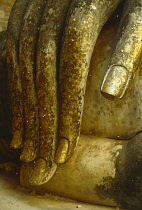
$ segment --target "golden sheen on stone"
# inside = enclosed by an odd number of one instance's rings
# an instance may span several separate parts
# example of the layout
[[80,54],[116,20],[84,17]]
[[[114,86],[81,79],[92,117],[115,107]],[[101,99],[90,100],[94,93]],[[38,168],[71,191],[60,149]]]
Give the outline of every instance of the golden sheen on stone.
[[[6,55],[13,117],[11,130],[13,136],[11,144],[12,148],[22,148],[21,159],[22,163],[21,176],[21,185],[44,192],[48,191],[79,200],[103,205],[139,207],[141,200],[140,191],[141,175],[137,176],[141,171],[141,149],[142,111],[141,101],[142,93],[141,88],[142,82],[141,78],[142,34],[142,0],[45,0],[16,0],[10,16],[7,33]],[[135,196],[132,202],[131,196]]]
[[[139,64],[141,59],[142,45],[142,17],[141,4],[141,0],[136,0],[138,1],[126,1],[126,3],[124,7],[124,11],[121,19],[120,26],[116,40],[115,46],[110,61],[110,67],[105,77],[102,85],[101,90],[105,95],[106,96],[118,97],[120,98],[124,95],[125,91],[128,86],[129,82],[137,69],[138,69]],[[118,77],[120,78],[118,81]]]

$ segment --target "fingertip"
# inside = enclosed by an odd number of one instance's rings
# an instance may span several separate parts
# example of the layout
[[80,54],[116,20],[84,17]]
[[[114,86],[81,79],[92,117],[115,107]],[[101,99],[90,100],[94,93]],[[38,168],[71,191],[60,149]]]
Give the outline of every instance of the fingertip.
[[18,149],[22,148],[23,144],[23,139],[21,133],[21,131],[20,133],[17,129],[14,133],[11,144],[10,143],[10,147],[14,149]]
[[20,156],[20,160],[24,162],[30,162],[34,160],[35,160],[35,159],[37,155],[37,151],[36,153],[34,149],[30,147],[25,146],[24,145],[23,150]]
[[101,92],[104,96],[105,97],[109,99],[122,98],[128,85],[130,79],[130,75],[129,72],[126,67],[125,67],[121,65],[111,65],[106,74],[102,83],[101,88]]
[[42,158],[38,158],[35,162],[35,165],[31,175],[29,181],[31,185],[42,185],[48,182],[53,176],[56,171],[57,167],[57,166],[53,161],[51,164]]
[[40,158],[41,159],[38,159],[35,163],[35,165],[29,181],[31,183],[29,184],[35,185],[39,185],[41,184],[41,180],[42,180],[45,174],[46,165],[46,161],[45,160]]
[[56,152],[55,157],[55,161],[57,164],[61,164],[65,163],[67,158],[69,146],[68,140],[66,139],[61,139]]
[[67,162],[72,156],[77,145],[78,139],[74,140],[75,141],[70,141],[66,139],[61,139],[56,152],[54,160],[56,164],[63,164]]

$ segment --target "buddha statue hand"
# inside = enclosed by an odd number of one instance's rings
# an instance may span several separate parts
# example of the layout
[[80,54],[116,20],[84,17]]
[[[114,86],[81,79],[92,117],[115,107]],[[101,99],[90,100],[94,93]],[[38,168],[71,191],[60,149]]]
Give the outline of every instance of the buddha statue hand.
[[[90,61],[95,44],[102,27],[114,11],[121,0],[102,1],[94,0],[65,0],[64,2],[60,0],[29,0],[16,0],[11,13],[8,26],[7,39],[7,61],[9,76],[13,117],[13,138],[11,143],[11,147],[16,148],[22,148],[21,160],[24,162],[29,162],[33,161],[33,168],[30,175],[30,183],[34,185],[40,185],[46,182],[52,177],[56,170],[57,164],[62,164],[68,161],[74,151],[79,138],[82,118],[85,91]],[[133,24],[128,21],[129,19],[125,21],[126,25],[123,27],[123,20],[118,33],[121,38],[118,39],[110,64],[112,70],[119,65],[119,72],[113,85],[119,84],[121,90],[126,86],[121,83],[127,83],[128,79],[127,70],[130,65],[132,73],[133,65],[135,68],[135,59],[139,58],[141,48],[137,43],[140,34],[138,31],[141,21],[131,18],[138,24]],[[110,70],[106,77],[102,87],[102,92],[106,90],[105,85],[110,78],[114,78],[115,72]],[[135,18],[140,1],[137,0],[132,12]],[[122,20],[127,18],[127,8],[125,8]],[[129,64],[128,53],[133,52],[131,62]],[[127,27],[133,27],[132,33],[128,34]],[[122,42],[125,50],[130,51],[123,54],[122,46]],[[128,49],[127,35],[129,35],[130,45]],[[125,1],[130,7],[131,1]],[[132,48],[136,45],[136,53]],[[123,59],[121,63],[117,61]],[[125,81],[121,81],[121,76]],[[122,90],[117,95],[121,95]]]

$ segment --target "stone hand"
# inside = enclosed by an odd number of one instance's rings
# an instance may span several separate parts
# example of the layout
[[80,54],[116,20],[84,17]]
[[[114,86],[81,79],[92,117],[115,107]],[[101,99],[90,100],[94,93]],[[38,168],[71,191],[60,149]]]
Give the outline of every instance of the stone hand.
[[116,42],[113,53],[111,57],[109,67],[102,84],[101,90],[104,96],[110,98],[121,98],[124,94],[127,87],[133,75],[137,69],[140,63],[140,61],[142,54],[142,1],[140,0],[133,1],[129,0],[126,0],[118,32]]
[[11,146],[15,148],[24,147],[21,156],[21,161],[28,162],[35,160],[35,166],[31,175],[31,182],[38,184],[45,182],[45,179],[50,177],[56,171],[56,165],[53,161],[54,157],[57,121],[57,106],[56,79],[57,73],[56,68],[58,56],[56,56],[58,47],[60,40],[60,35],[63,22],[69,2],[65,0],[63,5],[60,1],[37,1],[25,1],[17,0],[15,3],[10,16],[8,28],[7,45],[7,59],[9,74],[13,113],[13,138]]
[[[16,0],[9,19],[7,41],[7,57],[13,114],[13,139],[10,147],[16,148],[23,147],[21,158],[22,161],[27,162],[35,161],[33,170],[31,174],[30,180],[32,184],[42,184],[52,177],[56,169],[56,163],[64,163],[69,159],[73,152],[79,137],[81,119],[83,108],[83,101],[89,64],[94,45],[100,31],[103,25],[115,9],[119,2],[118,0],[101,2],[93,1],[71,1],[67,0],[63,3],[59,0],[55,2],[54,0],[44,1],[38,0],[34,1],[20,0]],[[56,139],[60,141],[57,150],[54,163],[54,158]],[[61,41],[65,18],[66,22],[61,48]],[[59,132],[57,132],[58,128],[57,124],[59,124]]]
[[[111,19],[111,21],[104,27],[99,36],[94,48],[90,64],[87,81],[84,106],[82,119],[81,132],[78,145],[72,157],[64,164],[59,165],[55,174],[49,182],[41,186],[32,186],[28,181],[33,164],[26,163],[22,165],[20,180],[23,186],[39,192],[49,192],[86,202],[90,202],[96,204],[115,206],[122,205],[125,209],[133,205],[136,210],[139,205],[141,208],[141,160],[141,132],[142,128],[141,124],[142,116],[141,98],[142,94],[141,89],[142,82],[141,73],[141,66],[140,66],[131,82],[131,84],[124,97],[120,100],[108,100],[102,96],[100,90],[101,82],[105,73],[107,64],[108,65],[118,26],[119,19],[117,18],[120,14],[117,10]],[[120,12],[121,7],[120,5],[119,10]]]
[[[63,3],[61,0],[55,1],[51,0],[47,1],[30,1],[17,0],[14,5],[9,21],[7,41],[7,62],[8,66],[13,112],[13,138],[11,146],[15,148],[24,147],[21,156],[21,161],[28,162],[34,161],[34,165],[30,177],[31,184],[39,185],[48,181],[55,172],[57,164],[66,163],[73,153],[80,135],[80,129],[82,117],[85,90],[89,66],[94,46],[98,36],[104,24],[116,8],[120,0],[103,1],[83,0],[67,0]],[[57,150],[55,156],[55,150],[57,144]]]

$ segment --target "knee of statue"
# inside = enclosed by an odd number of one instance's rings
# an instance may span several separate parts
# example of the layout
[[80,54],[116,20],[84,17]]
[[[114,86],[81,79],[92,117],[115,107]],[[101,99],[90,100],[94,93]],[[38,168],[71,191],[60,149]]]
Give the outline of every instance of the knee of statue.
[[[5,55],[8,73],[9,88],[11,101],[6,97],[1,100],[1,105],[6,100],[2,108],[7,117],[1,115],[1,121],[5,118],[11,124],[4,124],[9,130],[10,135],[8,142],[12,140],[11,147],[22,150],[21,156],[22,164],[20,178],[21,185],[42,192],[49,192],[82,201],[96,204],[134,208],[141,208],[141,162],[142,158],[141,149],[141,123],[142,119],[141,100],[141,71],[142,67],[141,58],[142,49],[141,34],[141,0],[133,2],[129,0],[123,1],[116,10],[120,0],[108,1],[94,1],[78,0],[66,1],[62,5],[60,0],[56,2],[52,0],[47,2],[39,0],[30,1],[16,0],[9,21],[7,33],[7,42],[6,47],[7,51]],[[6,66],[2,66],[2,73],[6,71]],[[6,108],[5,104],[12,105]],[[122,13],[123,2],[125,5]],[[4,132],[3,138],[7,139]],[[0,64],[5,62],[1,59]]]

